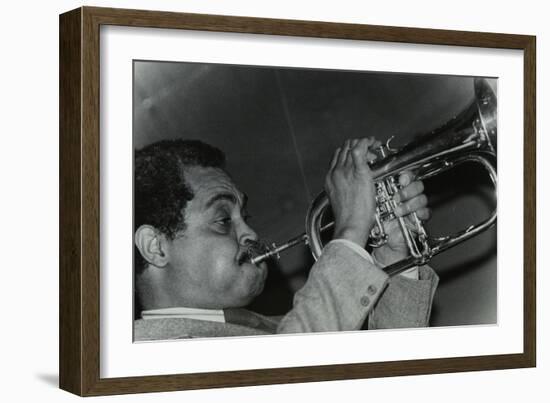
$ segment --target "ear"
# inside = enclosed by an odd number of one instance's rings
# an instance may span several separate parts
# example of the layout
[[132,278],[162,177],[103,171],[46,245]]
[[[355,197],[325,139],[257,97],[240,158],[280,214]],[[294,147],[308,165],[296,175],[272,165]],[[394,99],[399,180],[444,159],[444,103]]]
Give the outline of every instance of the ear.
[[168,256],[166,252],[165,237],[157,230],[153,227],[149,225],[142,225],[135,231],[135,244],[138,249],[145,260],[152,265],[158,268],[163,268],[168,264],[169,260]]

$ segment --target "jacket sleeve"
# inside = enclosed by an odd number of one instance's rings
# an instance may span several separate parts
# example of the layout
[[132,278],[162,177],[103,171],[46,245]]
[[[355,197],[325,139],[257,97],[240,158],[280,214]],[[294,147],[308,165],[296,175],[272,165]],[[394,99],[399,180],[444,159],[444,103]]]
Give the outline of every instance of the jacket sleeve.
[[428,327],[433,299],[438,282],[438,275],[428,266],[420,266],[418,269],[418,279],[413,279],[400,275],[395,276],[390,279],[386,288],[374,308],[369,314],[367,325],[367,329],[407,328],[414,327]]
[[383,293],[389,281],[388,275],[372,262],[343,243],[333,241],[326,245],[317,262],[313,265],[306,283],[294,296],[293,309],[282,319],[277,328],[277,333],[324,332],[330,331],[359,330]]

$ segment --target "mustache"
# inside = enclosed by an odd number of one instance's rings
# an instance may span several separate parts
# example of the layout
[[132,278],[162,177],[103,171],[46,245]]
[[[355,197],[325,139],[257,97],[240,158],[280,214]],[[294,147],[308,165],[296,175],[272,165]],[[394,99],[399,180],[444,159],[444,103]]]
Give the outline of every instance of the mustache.
[[239,265],[240,265],[246,262],[250,262],[254,257],[264,254],[270,250],[265,241],[257,240],[248,240],[244,246],[244,249],[240,252],[237,260]]

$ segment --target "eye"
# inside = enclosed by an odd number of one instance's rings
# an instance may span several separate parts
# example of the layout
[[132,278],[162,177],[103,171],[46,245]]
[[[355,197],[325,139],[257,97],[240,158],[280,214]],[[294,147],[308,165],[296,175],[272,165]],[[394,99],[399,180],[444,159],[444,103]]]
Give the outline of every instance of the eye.
[[231,229],[232,221],[231,217],[227,216],[225,216],[217,219],[214,223],[217,229],[222,232],[227,232]]
[[216,220],[216,223],[222,225],[230,225],[232,220],[231,217],[224,217]]

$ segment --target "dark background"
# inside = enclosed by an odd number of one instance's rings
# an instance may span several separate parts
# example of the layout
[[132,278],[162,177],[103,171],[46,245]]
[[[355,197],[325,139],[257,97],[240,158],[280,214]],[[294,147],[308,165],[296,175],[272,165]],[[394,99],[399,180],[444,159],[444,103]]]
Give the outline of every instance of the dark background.
[[[242,190],[248,194],[252,225],[262,238],[279,243],[303,232],[306,212],[311,201],[322,188],[328,164],[334,151],[347,138],[374,136],[382,141],[394,135],[393,146],[404,145],[417,135],[428,131],[449,120],[473,100],[473,78],[469,77],[254,67],[188,63],[136,61],[134,65],[134,148],[140,148],[157,140],[177,138],[200,139],[225,151],[228,161],[228,170]],[[433,259],[431,265],[441,278],[435,298],[432,319],[433,326],[496,323],[497,313],[496,227]],[[445,234],[477,222],[486,217],[495,205],[492,189],[480,168],[466,166],[424,182],[433,216],[427,226],[431,234]],[[264,294],[254,302],[251,308],[267,314],[282,314],[291,307],[293,293],[302,285],[313,262],[306,246],[288,250],[278,263],[273,264]],[[490,82],[496,88],[496,79]]]

